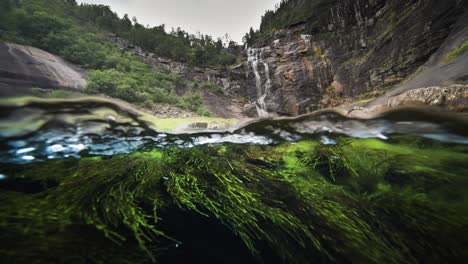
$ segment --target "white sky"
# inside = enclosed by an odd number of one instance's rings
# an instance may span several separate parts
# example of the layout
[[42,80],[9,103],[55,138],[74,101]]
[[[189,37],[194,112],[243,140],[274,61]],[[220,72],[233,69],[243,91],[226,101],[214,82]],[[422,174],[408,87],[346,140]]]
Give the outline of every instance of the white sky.
[[140,24],[153,26],[157,26],[161,24],[166,24],[166,29],[181,27],[184,30],[194,34],[199,32],[213,36],[214,39],[221,37],[228,33],[234,41],[241,43],[242,38],[251,27],[258,28],[260,24],[261,17],[267,9],[272,9],[281,0],[106,0],[78,0],[79,3],[88,3],[101,4],[110,6],[112,10],[121,16],[126,13],[131,17],[136,16]]

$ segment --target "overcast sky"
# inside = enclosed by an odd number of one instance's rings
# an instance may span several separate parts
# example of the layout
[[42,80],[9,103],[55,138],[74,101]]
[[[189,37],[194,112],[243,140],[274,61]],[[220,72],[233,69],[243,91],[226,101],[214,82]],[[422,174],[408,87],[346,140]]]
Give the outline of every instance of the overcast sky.
[[167,29],[180,27],[190,33],[195,33],[199,32],[213,36],[214,38],[221,37],[227,32],[233,40],[240,43],[243,37],[250,27],[258,28],[260,23],[261,17],[267,9],[272,9],[281,0],[106,0],[77,0],[81,2],[109,5],[116,12],[121,16],[126,13],[131,17],[136,16],[140,24],[155,26],[162,24],[166,24]]

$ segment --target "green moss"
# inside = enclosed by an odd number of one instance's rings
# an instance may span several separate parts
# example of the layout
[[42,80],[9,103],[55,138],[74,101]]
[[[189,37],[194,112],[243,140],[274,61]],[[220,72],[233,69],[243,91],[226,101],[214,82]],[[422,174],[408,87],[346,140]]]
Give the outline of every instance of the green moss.
[[378,37],[376,40],[377,43],[383,43],[387,40],[392,37],[397,27],[410,18],[414,11],[418,6],[412,3],[407,3],[403,8],[395,6],[392,6],[392,11],[387,13],[388,14],[385,18],[387,27],[385,29]]
[[446,63],[451,61],[454,60],[468,51],[468,41],[465,41],[465,42],[451,51],[444,57],[443,62]]
[[201,82],[193,82],[189,83],[189,87],[193,89],[202,89],[215,93],[220,94],[224,94],[224,88],[220,86],[215,83],[207,81],[203,81]]
[[227,119],[223,118],[209,117],[191,117],[189,118],[163,118],[154,120],[154,124],[157,130],[161,132],[174,132],[178,130],[186,127],[193,123],[206,123],[210,126],[211,125],[216,125],[220,129],[226,129],[231,127],[240,121],[234,118]]
[[355,104],[360,104],[367,103],[374,100],[376,98],[365,98],[367,99],[363,99],[356,102],[353,103]]

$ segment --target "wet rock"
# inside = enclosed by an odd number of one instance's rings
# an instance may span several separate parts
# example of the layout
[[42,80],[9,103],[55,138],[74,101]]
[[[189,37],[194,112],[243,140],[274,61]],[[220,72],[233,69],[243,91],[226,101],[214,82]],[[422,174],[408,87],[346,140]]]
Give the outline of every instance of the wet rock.
[[252,118],[257,116],[257,112],[256,107],[254,103],[248,103],[250,104],[245,104],[242,109],[243,114],[248,117],[250,117]]

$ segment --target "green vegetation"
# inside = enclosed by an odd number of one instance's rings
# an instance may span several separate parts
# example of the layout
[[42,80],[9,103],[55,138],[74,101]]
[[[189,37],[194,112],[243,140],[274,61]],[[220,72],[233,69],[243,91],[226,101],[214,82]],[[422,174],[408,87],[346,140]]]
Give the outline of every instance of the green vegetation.
[[446,63],[451,61],[457,58],[467,52],[468,52],[468,41],[465,41],[463,44],[456,48],[451,51],[445,56],[443,61]]
[[196,82],[193,82],[189,85],[194,89],[202,89],[213,92],[214,93],[220,94],[224,94],[224,88],[212,82],[206,82],[204,81],[200,83]]
[[351,98],[350,99],[349,101],[354,105],[355,104],[362,104],[367,103],[374,100],[375,99],[379,96],[384,94],[389,91],[387,90],[389,89],[381,89],[379,90],[378,90],[367,92],[363,94],[358,95]]
[[158,103],[176,104],[180,99],[175,93],[175,84],[177,81],[177,77],[173,75],[150,71],[145,64],[132,59],[130,53],[126,59],[119,63],[115,69],[94,70],[90,71],[87,88],[87,91],[93,93],[100,93],[123,99],[129,102],[135,103],[139,103],[148,101]]
[[183,96],[178,104],[181,107],[198,113],[199,115],[204,116],[210,116],[210,114],[208,110],[203,106],[203,102],[201,97],[200,94],[194,93],[190,94],[187,94]]
[[[360,140],[342,139],[338,146],[324,146],[314,140],[276,146],[206,146],[189,149],[169,149],[103,158],[90,157],[79,160],[63,160],[23,166],[6,165],[1,167],[0,173],[8,175],[8,179],[0,182],[0,219],[1,241],[17,237],[0,248],[1,258],[23,262],[52,259],[59,262],[85,259],[91,262],[105,262],[119,258],[119,262],[152,262],[190,252],[211,261],[208,256],[225,258],[213,248],[229,247],[240,256],[246,250],[252,256],[265,261],[282,259],[286,263],[335,262],[369,263],[462,262],[466,257],[467,192],[468,174],[466,148],[457,148],[409,137],[402,137],[393,139],[394,145],[376,140]],[[211,221],[204,230],[198,230],[203,221]],[[179,221],[186,231],[179,233],[176,225]],[[238,243],[226,244],[231,239],[237,239]],[[208,238],[214,235],[216,239],[214,244]],[[204,239],[190,235],[202,235]]]

